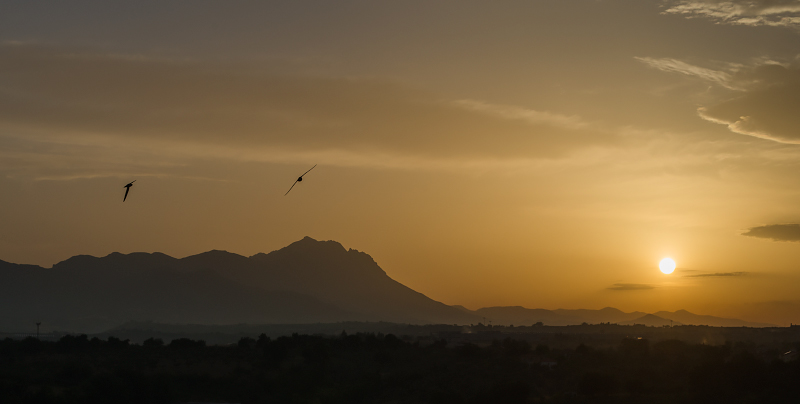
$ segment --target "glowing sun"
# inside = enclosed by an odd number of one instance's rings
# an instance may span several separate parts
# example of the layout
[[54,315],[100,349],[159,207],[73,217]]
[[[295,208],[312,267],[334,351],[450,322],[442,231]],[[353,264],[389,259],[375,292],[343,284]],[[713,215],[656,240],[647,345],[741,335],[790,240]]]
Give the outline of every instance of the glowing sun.
[[666,274],[670,274],[675,270],[676,266],[676,265],[675,261],[670,258],[665,258],[660,261],[659,266],[660,269],[662,273]]

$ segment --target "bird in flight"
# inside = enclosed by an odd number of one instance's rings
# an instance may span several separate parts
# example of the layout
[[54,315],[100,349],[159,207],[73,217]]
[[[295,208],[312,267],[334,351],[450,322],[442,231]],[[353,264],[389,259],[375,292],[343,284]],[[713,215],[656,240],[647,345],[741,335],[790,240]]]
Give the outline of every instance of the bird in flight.
[[285,196],[288,195],[288,194],[297,183],[297,182],[301,182],[303,180],[303,176],[304,176],[314,168],[316,167],[316,163],[312,168],[307,171],[296,180],[290,188],[285,195]]
[[133,181],[124,186],[126,188],[125,195],[123,199],[123,203],[126,200],[128,193],[130,189],[133,185],[133,184],[136,180]]

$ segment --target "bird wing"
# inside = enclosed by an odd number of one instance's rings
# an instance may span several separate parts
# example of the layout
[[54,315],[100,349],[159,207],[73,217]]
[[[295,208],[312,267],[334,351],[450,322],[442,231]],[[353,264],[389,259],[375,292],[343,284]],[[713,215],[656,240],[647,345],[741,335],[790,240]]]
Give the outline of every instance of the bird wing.
[[316,163],[315,166],[314,166],[310,169],[307,171],[302,175],[299,177],[301,178],[316,167],[317,165]]
[[292,189],[297,182],[296,180],[290,188],[285,195],[285,196],[288,195],[288,194]]
[[126,200],[128,193],[130,189],[130,187],[126,187],[126,190],[125,195],[123,201],[124,202]]

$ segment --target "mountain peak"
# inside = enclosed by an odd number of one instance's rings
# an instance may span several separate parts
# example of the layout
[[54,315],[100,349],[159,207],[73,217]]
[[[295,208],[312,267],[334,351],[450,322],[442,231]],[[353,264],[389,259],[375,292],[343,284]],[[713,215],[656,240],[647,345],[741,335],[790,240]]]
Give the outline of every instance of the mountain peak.
[[180,260],[184,266],[198,268],[226,267],[232,264],[236,264],[243,265],[248,259],[241,255],[222,250],[211,250],[206,252],[186,257]]
[[102,257],[97,257],[90,255],[77,255],[55,264],[52,268],[62,270],[69,269],[94,270],[101,269],[106,270],[110,269],[131,270],[145,267],[156,268],[169,266],[173,262],[177,261],[175,258],[159,252],[152,253],[136,252],[128,254],[124,254],[119,252],[114,252]]
[[307,236],[302,239],[294,242],[283,248],[267,253],[258,253],[248,257],[257,261],[263,261],[268,259],[277,255],[299,255],[315,257],[324,257],[331,258],[344,256],[348,251],[339,242],[331,240],[320,241]]
[[291,244],[283,249],[296,248],[313,248],[320,249],[322,248],[332,250],[338,250],[347,251],[339,242],[331,240],[323,241],[314,239],[306,235],[304,238]]
[[307,270],[314,266],[316,272],[323,268],[343,270],[352,274],[369,274],[385,276],[385,272],[380,268],[376,262],[369,254],[353,249],[346,249],[341,243],[332,240],[320,241],[307,236],[281,249],[266,254],[260,253],[250,257],[254,260],[264,262],[273,260],[282,261],[290,260],[295,264],[303,262]]

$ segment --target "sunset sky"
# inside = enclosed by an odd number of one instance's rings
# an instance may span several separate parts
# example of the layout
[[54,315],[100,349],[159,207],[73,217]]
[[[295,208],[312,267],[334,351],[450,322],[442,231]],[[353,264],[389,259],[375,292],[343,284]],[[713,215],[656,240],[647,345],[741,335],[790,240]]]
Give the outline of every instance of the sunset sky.
[[[307,236],[369,253],[392,278],[436,300],[472,308],[515,305],[545,309],[614,307],[627,311],[679,310],[785,325],[800,322],[800,184],[800,0],[740,0],[320,1],[194,1],[0,1],[0,261],[48,266],[74,255],[160,251],[178,258],[217,248],[244,255],[275,250]],[[657,266],[664,256],[674,258],[678,268],[667,276]],[[285,197],[294,179],[315,164],[319,165]],[[137,180],[123,204],[124,184]]]

